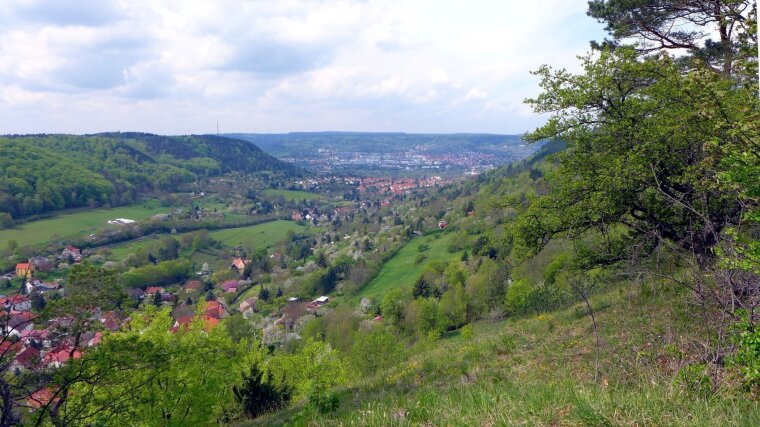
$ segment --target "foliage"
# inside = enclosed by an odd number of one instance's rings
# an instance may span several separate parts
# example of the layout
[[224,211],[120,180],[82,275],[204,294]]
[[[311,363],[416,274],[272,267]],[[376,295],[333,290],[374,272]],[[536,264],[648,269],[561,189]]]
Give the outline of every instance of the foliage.
[[273,357],[268,361],[267,370],[277,385],[290,387],[293,391],[293,400],[297,402],[305,398],[318,409],[322,411],[333,409],[335,401],[330,389],[346,382],[346,363],[337,352],[328,345],[318,341],[307,340],[303,347],[294,354],[279,354]]
[[105,336],[100,346],[91,349],[80,359],[73,360],[55,372],[52,381],[52,390],[60,390],[59,396],[66,399],[34,414],[39,418],[52,417],[54,423],[101,425],[208,425],[221,418],[225,407],[233,398],[233,389],[238,377],[260,355],[246,343],[235,344],[221,326],[206,332],[203,322],[198,318],[189,329],[173,333],[169,330],[173,322],[169,310],[158,311],[149,307],[144,313],[135,313],[127,330]]
[[122,274],[120,279],[122,284],[126,287],[132,288],[153,285],[166,285],[182,281],[188,278],[192,273],[192,266],[189,260],[181,259],[161,262],[155,265],[149,264],[142,267],[132,269]]
[[744,383],[750,387],[760,387],[760,328],[755,324],[749,324],[747,313],[740,313],[742,320],[735,326],[736,330],[735,337],[737,348],[733,361],[739,368],[742,374]]
[[390,332],[380,328],[373,328],[370,332],[358,332],[350,353],[352,365],[360,372],[366,375],[371,375],[389,368],[397,364],[402,358],[404,354],[404,348],[399,338]]
[[273,411],[285,406],[290,399],[290,392],[287,388],[283,388],[274,384],[264,376],[257,363],[251,367],[250,372],[243,374],[243,381],[241,385],[233,387],[233,391],[236,401],[242,408],[245,415],[250,418],[255,418],[265,413]]

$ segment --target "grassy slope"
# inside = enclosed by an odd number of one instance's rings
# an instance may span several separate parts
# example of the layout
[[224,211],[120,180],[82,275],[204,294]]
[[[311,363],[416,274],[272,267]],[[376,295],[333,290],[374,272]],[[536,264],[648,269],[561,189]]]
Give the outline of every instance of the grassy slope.
[[[375,298],[380,298],[389,290],[395,287],[411,288],[427,264],[432,261],[446,261],[457,255],[448,252],[447,247],[453,234],[436,234],[412,239],[402,249],[383,265],[378,275],[366,286],[360,292],[360,297]],[[418,247],[423,243],[431,247],[427,251],[419,252]],[[419,254],[425,255],[426,259],[416,265],[415,261]]]
[[262,192],[267,196],[274,197],[283,196],[286,200],[291,201],[309,200],[322,198],[323,197],[319,194],[303,191],[284,190],[272,189],[267,189]]
[[[581,304],[549,314],[501,322],[476,324],[473,338],[467,340],[458,334],[409,350],[410,358],[392,370],[367,378],[357,375],[355,382],[339,392],[341,404],[335,412],[316,415],[312,412],[299,412],[299,407],[257,420],[247,425],[453,425],[550,425],[554,426],[663,425],[696,425],[739,426],[760,425],[760,405],[729,386],[706,398],[680,385],[677,369],[696,357],[696,352],[691,353],[685,339],[699,335],[698,322],[687,322],[685,297],[674,291],[658,290],[658,295],[645,297],[636,289],[619,287],[592,299],[600,326],[601,344],[598,381],[593,380],[595,353],[591,322]],[[679,347],[680,353],[669,349]]]
[[58,215],[52,218],[24,223],[12,229],[0,231],[0,241],[16,240],[21,246],[45,244],[59,239],[52,239],[56,235],[61,239],[88,234],[98,231],[108,226],[107,221],[111,219],[122,218],[137,220],[142,220],[159,213],[166,213],[168,208],[159,206],[158,203],[149,202],[115,208],[104,208],[84,210],[78,212]]

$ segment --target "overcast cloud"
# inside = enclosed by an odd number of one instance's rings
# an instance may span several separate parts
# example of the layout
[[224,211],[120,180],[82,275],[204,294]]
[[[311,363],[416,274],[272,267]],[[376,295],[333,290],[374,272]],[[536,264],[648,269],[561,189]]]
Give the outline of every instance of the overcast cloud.
[[585,15],[586,1],[574,0],[365,1],[297,0],[251,1],[229,0],[198,1],[102,0],[3,0],[0,4],[0,133],[86,133],[120,130],[175,134],[215,132],[217,121],[222,132],[279,132],[316,130],[522,133],[542,122],[521,101],[538,93],[537,80],[528,73],[546,63],[575,70],[578,56],[588,51],[589,40],[603,38],[601,26]]

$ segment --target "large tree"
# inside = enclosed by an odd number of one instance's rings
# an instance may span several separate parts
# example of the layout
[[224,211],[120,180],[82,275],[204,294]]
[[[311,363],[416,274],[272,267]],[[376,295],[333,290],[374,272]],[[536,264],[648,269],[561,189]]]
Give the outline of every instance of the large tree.
[[[635,257],[644,257],[663,248],[700,272],[689,284],[703,299],[709,296],[702,286],[715,284],[716,250],[730,241],[728,230],[741,230],[748,236],[757,223],[745,214],[757,208],[760,201],[756,183],[760,177],[760,119],[757,78],[747,78],[747,70],[757,69],[756,14],[745,1],[602,0],[590,2],[589,14],[606,22],[614,40],[583,59],[583,72],[574,74],[544,66],[537,72],[544,93],[527,101],[537,112],[551,115],[547,124],[526,135],[528,140],[559,139],[567,141],[569,148],[555,157],[556,165],[545,178],[549,193],[532,197],[524,204],[513,228],[519,254],[534,255],[553,239],[564,238],[576,243],[576,267],[586,269],[613,264]],[[760,301],[757,278],[727,282],[719,303],[726,312],[742,307],[752,312]],[[703,35],[727,25],[718,56],[706,57],[712,42]],[[644,39],[645,43],[626,45],[632,36]],[[677,31],[662,32],[669,28],[681,28]],[[679,25],[685,19],[691,26]]]

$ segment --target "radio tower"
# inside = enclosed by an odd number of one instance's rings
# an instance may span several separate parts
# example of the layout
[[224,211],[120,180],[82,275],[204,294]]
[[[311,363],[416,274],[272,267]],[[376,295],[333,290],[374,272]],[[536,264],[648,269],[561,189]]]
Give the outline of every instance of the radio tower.
[[219,125],[218,120],[216,124],[217,132],[217,136],[221,135],[220,134],[219,129]]

